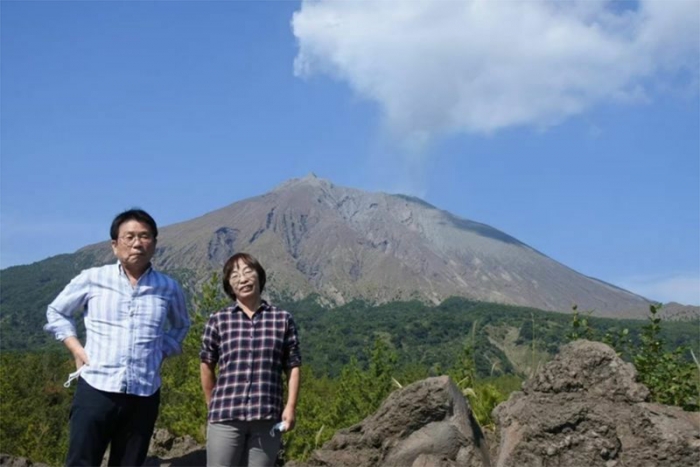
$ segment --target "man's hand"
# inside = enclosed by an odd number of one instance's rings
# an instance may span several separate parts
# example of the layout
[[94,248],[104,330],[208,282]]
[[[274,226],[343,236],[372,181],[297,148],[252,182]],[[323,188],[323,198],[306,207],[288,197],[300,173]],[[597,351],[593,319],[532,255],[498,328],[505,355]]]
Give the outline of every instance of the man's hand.
[[81,368],[84,365],[89,365],[89,360],[85,350],[76,337],[72,336],[67,338],[63,341],[65,345],[69,350],[72,354],[74,358],[76,366],[76,370]]
[[284,421],[286,425],[286,431],[290,431],[294,428],[295,424],[295,408],[289,405],[287,405],[284,410],[282,414],[282,421]]
[[84,348],[81,347],[77,352],[73,354],[75,361],[76,369],[80,369],[83,365],[89,365],[89,360],[86,353],[85,352]]

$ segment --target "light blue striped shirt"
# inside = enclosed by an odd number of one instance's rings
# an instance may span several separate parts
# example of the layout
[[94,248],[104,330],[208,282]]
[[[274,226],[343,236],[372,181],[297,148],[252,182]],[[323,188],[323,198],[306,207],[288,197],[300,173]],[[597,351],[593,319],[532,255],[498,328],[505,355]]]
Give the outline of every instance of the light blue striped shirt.
[[136,285],[132,287],[119,262],[85,270],[72,280],[48,307],[45,330],[53,333],[58,341],[76,335],[74,313],[79,309],[83,310],[86,333],[85,351],[90,363],[81,373],[81,377],[94,388],[108,392],[121,392],[142,396],[149,396],[156,392],[161,386],[160,367],[164,358],[181,352],[181,344],[190,326],[183,293],[178,283],[168,276],[149,268],[139,279]]

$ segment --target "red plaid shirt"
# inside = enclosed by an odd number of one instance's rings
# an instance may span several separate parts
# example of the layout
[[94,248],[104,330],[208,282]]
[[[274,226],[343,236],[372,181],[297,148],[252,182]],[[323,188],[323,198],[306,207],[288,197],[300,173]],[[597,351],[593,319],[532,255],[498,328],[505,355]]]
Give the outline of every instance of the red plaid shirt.
[[242,421],[279,419],[283,408],[283,393],[282,372],[301,365],[298,335],[292,314],[263,302],[251,319],[237,306],[226,308],[211,315],[204,329],[200,354],[201,361],[218,364],[218,374],[213,391],[208,413],[209,422],[218,422],[234,420]]

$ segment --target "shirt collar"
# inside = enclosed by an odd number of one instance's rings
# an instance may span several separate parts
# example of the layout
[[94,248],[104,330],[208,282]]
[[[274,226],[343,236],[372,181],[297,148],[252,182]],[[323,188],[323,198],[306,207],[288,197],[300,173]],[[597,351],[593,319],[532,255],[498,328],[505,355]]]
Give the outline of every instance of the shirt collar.
[[[268,311],[271,307],[267,301],[263,299],[261,299],[261,303],[260,307],[256,310],[254,314],[256,314],[263,311]],[[239,311],[242,312],[242,309],[237,302],[235,302],[232,309],[234,313]]]
[[[123,276],[127,277],[123,267],[120,261],[117,261],[116,263],[118,270],[119,275],[123,275]],[[141,276],[142,277],[146,276],[148,274],[153,270],[152,265],[152,263],[149,263],[148,267]]]

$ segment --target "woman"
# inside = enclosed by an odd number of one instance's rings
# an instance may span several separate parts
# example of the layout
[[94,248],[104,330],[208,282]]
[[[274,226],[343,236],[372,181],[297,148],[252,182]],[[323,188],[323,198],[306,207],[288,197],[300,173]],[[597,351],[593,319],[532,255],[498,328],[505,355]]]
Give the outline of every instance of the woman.
[[[211,315],[205,327],[200,355],[201,382],[208,408],[207,449],[207,466],[273,466],[280,446],[281,431],[272,428],[281,420],[285,430],[293,430],[295,423],[295,410],[299,392],[301,359],[296,326],[290,313],[270,305],[260,297],[266,281],[266,272],[253,256],[245,253],[237,253],[227,260],[223,270],[223,289],[235,301],[234,306],[223,309]],[[288,395],[286,404],[283,409],[283,371],[287,373]]]

